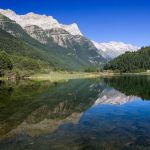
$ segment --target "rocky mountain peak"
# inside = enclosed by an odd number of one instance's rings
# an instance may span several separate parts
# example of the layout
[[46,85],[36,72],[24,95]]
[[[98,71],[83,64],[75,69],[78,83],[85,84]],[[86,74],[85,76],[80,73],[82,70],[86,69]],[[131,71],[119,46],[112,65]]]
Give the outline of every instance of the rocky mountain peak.
[[61,24],[55,19],[51,16],[36,14],[32,12],[28,13],[24,15],[19,15],[12,11],[8,9],[6,10],[0,9],[0,13],[6,16],[12,20],[16,21],[19,24],[24,28],[27,26],[32,25],[36,25],[41,28],[45,30],[48,29],[57,28],[61,28],[69,32],[70,34],[75,35],[82,35],[82,34],[79,29],[77,24],[74,23],[70,25],[67,25]]

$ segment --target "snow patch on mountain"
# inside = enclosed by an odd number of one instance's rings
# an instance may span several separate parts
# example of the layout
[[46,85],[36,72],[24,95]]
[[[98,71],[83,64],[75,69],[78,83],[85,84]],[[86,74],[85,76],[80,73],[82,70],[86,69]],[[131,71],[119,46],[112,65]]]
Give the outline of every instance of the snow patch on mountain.
[[94,41],[92,41],[95,46],[100,52],[103,51],[105,55],[111,57],[112,59],[117,57],[122,54],[128,51],[133,52],[131,51],[136,51],[141,48],[130,44],[127,44],[122,42],[118,42],[112,41],[108,43],[98,43]]
[[0,9],[0,13],[4,15],[12,20],[16,21],[19,24],[24,28],[27,26],[34,25],[38,26],[43,29],[45,30],[48,29],[57,28],[61,28],[69,32],[70,34],[75,35],[82,35],[82,34],[79,29],[77,24],[75,23],[74,23],[70,25],[65,25],[61,24],[55,19],[51,16],[42,15],[36,14],[32,12],[24,15],[19,15],[17,14],[13,11],[9,9],[3,10],[5,9]]

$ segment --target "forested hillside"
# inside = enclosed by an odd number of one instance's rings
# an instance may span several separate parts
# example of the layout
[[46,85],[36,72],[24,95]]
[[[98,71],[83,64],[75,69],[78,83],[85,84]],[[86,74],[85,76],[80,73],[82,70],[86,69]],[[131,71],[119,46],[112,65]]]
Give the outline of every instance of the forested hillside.
[[17,77],[29,75],[31,73],[42,70],[43,69],[49,69],[49,64],[43,61],[35,59],[29,58],[31,57],[24,56],[13,54],[9,54],[4,51],[0,51],[0,77],[5,75],[6,73],[9,76],[19,76]]
[[124,54],[111,61],[107,64],[104,67],[105,70],[112,70],[120,72],[139,72],[143,71],[150,70],[150,46],[148,47],[144,47],[139,50],[136,52],[127,52]]
[[35,71],[37,70],[49,68],[50,65],[47,60],[49,60],[48,59],[45,54],[37,50],[25,43],[18,39],[14,37],[8,33],[0,29],[0,74],[1,76],[4,75],[5,71],[14,70],[18,72],[19,71]]

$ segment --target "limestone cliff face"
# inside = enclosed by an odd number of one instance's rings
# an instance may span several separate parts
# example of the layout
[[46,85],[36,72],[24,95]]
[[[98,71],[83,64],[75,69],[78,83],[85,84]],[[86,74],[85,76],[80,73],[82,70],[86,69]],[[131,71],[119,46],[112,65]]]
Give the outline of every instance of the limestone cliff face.
[[24,15],[19,15],[17,14],[13,11],[9,9],[3,10],[5,9],[0,9],[0,13],[6,16],[12,20],[13,20],[19,24],[24,28],[27,26],[34,25],[35,25],[45,30],[48,29],[57,28],[61,28],[65,30],[71,34],[74,35],[82,35],[81,31],[79,29],[77,24],[75,23],[69,25],[65,25],[60,23],[55,19],[51,16],[42,15],[33,13],[33,12],[28,13]]

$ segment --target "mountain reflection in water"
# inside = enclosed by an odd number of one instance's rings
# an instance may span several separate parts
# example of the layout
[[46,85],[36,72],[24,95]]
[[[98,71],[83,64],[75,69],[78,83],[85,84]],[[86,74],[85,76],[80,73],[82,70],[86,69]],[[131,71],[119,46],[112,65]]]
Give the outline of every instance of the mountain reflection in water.
[[39,150],[43,149],[62,150],[107,150],[146,150],[150,149],[150,128],[149,124],[150,120],[150,82],[149,77],[133,77],[128,76],[124,77],[116,77],[91,80],[71,80],[67,82],[57,83],[50,83],[46,81],[42,82],[25,81],[21,81],[18,83],[8,83],[0,82],[0,149],[15,150],[27,149],[30,150],[34,149]]

